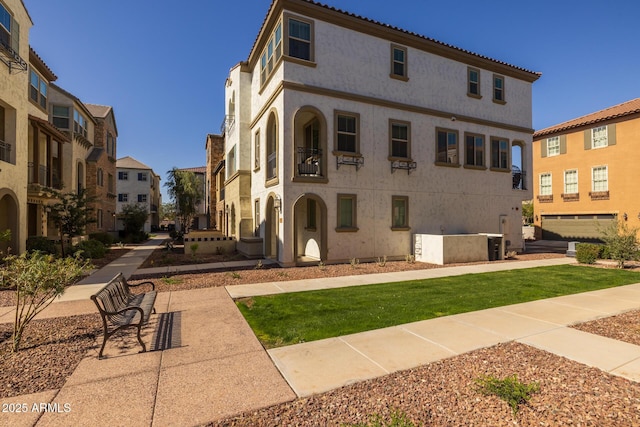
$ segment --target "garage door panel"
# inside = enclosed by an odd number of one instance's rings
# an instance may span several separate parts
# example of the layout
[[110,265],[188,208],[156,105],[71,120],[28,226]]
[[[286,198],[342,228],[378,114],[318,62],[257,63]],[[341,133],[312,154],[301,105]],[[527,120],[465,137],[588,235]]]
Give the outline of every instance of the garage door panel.
[[600,239],[602,234],[601,230],[603,230],[616,220],[612,219],[602,219],[570,218],[542,217],[542,235],[543,239],[552,240],[591,240]]

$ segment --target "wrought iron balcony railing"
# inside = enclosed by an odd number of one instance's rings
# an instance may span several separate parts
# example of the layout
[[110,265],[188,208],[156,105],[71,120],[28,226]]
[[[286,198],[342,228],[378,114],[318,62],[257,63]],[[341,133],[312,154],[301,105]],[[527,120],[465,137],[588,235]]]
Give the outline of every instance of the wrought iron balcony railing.
[[4,141],[0,140],[0,161],[5,161],[3,162],[11,163],[11,148],[12,148],[11,144],[7,143]]
[[522,190],[527,190],[526,181],[526,172],[524,171],[513,169],[512,172],[512,187],[513,189]]
[[233,115],[226,115],[223,120],[221,124],[220,131],[221,133],[230,134],[234,127],[235,123],[235,116]]
[[297,158],[298,176],[322,176],[322,150],[320,149],[297,147]]

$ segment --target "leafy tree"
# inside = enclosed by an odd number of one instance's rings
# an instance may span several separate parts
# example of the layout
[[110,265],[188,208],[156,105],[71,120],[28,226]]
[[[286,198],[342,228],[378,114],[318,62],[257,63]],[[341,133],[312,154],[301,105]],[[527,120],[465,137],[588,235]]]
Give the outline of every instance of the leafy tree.
[[625,222],[618,219],[602,230],[602,239],[605,243],[608,251],[612,259],[617,261],[618,268],[623,268],[626,261],[636,259],[638,255],[638,237],[637,239],[638,228],[629,228]]
[[202,202],[203,196],[203,190],[201,182],[193,172],[180,170],[175,167],[167,173],[167,180],[164,185],[167,187],[169,196],[174,200],[175,204],[176,219],[180,219],[181,229],[184,233],[188,232],[192,222],[197,213],[197,205]]
[[66,286],[73,284],[90,265],[88,261],[83,261],[79,258],[56,258],[52,255],[37,252],[25,253],[20,256],[8,256],[5,263],[0,269],[0,286],[4,288],[15,289],[17,297],[15,319],[12,340],[12,352],[18,351],[26,327],[35,316],[51,304],[56,297],[64,293]]
[[176,215],[175,204],[176,203],[172,203],[166,202],[167,203],[162,203],[161,207],[160,218],[168,220],[175,220]]
[[533,201],[529,201],[527,202],[523,202],[522,205],[522,215],[524,224],[531,224],[533,223],[534,211],[534,206]]
[[62,256],[65,257],[65,236],[70,240],[76,236],[84,235],[86,225],[96,221],[92,214],[93,209],[88,205],[95,200],[87,196],[86,190],[82,189],[79,193],[63,193],[55,192],[54,194],[60,201],[50,206],[51,210],[50,216],[58,228],[61,241],[61,246]]
[[128,204],[122,207],[121,218],[124,223],[124,230],[126,235],[137,235],[141,233],[149,214],[146,207],[140,204]]

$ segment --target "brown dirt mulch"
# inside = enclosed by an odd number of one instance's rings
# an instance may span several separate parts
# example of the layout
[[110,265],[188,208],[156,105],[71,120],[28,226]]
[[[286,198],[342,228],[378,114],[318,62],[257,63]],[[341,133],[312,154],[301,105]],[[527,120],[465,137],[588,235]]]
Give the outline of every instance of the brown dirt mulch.
[[615,316],[599,319],[584,323],[571,326],[576,329],[586,332],[606,337],[640,346],[640,310],[634,310]]
[[155,249],[152,253],[144,262],[140,268],[149,268],[170,266],[225,262],[239,260],[246,260],[246,257],[234,252],[233,253],[211,254],[204,254],[196,253],[194,256],[189,249],[185,254],[183,245],[175,245],[172,250],[162,249]]
[[[522,344],[511,342],[472,352],[419,367],[351,385],[325,393],[293,401],[213,422],[208,426],[338,426],[365,423],[375,414],[387,420],[393,411],[404,413],[415,425],[432,426],[640,426],[640,384],[604,372]],[[494,396],[486,396],[477,391],[476,379],[487,375],[502,379],[515,374],[524,383],[538,382],[539,390],[526,405],[521,405],[515,418],[507,403]]]
[[20,350],[15,353],[11,353],[13,324],[0,324],[0,398],[4,398],[48,390],[61,388],[83,358],[88,350],[94,346],[96,337],[102,334],[102,326],[100,316],[96,314],[37,320],[33,321],[26,327]]

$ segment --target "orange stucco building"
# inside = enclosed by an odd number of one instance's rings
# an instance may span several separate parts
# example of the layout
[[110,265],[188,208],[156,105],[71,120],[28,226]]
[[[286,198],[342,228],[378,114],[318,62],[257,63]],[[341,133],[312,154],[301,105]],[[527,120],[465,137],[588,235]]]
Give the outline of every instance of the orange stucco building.
[[640,161],[640,97],[615,106],[538,131],[533,135],[533,166],[534,222],[537,238],[571,240],[595,240],[601,236],[601,230],[618,217],[630,227],[640,227],[640,196],[638,172]]

